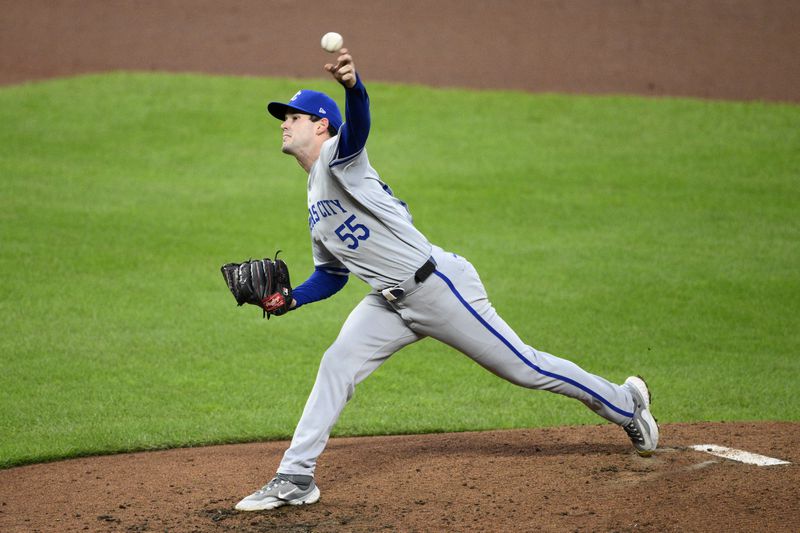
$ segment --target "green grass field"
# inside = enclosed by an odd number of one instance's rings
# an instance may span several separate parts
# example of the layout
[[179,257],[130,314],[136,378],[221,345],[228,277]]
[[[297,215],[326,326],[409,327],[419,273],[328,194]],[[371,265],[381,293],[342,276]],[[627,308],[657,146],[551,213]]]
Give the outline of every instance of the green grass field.
[[[0,344],[0,467],[84,454],[290,437],[312,384],[319,358],[367,287],[355,278],[334,298],[266,322],[256,308],[236,308],[219,272],[220,264],[282,251],[299,284],[312,270],[305,201],[305,175],[293,159],[280,153],[279,123],[264,112],[267,100],[288,98],[301,86],[331,91],[341,103],[343,97],[333,82],[123,73],[57,80],[0,89],[0,307],[3,317]],[[614,381],[642,372],[653,387],[659,421],[800,420],[797,378],[800,373],[800,106],[624,97],[591,97],[446,90],[368,83],[374,113],[369,157],[398,196],[409,202],[418,227],[434,242],[473,260],[498,310],[532,346],[567,358]],[[399,353],[359,387],[333,435],[409,433],[600,423],[583,405],[555,395],[518,388],[491,375],[450,348],[427,339]]]

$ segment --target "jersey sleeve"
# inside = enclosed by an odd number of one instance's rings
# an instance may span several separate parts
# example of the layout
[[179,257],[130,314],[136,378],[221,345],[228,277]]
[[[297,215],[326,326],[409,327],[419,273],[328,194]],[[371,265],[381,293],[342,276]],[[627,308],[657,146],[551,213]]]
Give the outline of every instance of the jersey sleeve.
[[293,289],[293,297],[296,303],[296,308],[300,307],[306,304],[311,303],[325,299],[335,294],[345,286],[348,280],[348,276],[344,276],[338,275],[319,267],[317,267],[309,278],[300,285]]
[[369,105],[369,97],[365,87],[357,73],[356,83],[353,88],[345,89],[345,121],[339,130],[337,148],[329,164],[331,168],[346,164],[359,155],[366,145],[370,130],[371,124]]

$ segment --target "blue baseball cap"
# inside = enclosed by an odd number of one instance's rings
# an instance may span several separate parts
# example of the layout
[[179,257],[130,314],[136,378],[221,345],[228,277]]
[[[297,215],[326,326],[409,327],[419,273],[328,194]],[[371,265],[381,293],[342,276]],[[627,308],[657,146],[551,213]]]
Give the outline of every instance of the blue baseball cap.
[[342,124],[342,118],[338,107],[335,101],[327,95],[323,93],[311,90],[301,89],[292,97],[288,103],[274,102],[270,102],[267,107],[268,113],[282,121],[286,119],[286,114],[288,109],[296,110],[305,114],[314,115],[329,119],[329,125],[338,131]]

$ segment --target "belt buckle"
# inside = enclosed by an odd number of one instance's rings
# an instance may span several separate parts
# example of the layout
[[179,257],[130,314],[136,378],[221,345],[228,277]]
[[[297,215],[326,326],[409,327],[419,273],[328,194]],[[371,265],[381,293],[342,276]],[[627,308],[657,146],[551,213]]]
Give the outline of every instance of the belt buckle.
[[388,288],[381,291],[382,294],[387,301],[391,302],[399,299],[403,297],[405,293],[404,289],[400,287],[391,287],[393,288]]

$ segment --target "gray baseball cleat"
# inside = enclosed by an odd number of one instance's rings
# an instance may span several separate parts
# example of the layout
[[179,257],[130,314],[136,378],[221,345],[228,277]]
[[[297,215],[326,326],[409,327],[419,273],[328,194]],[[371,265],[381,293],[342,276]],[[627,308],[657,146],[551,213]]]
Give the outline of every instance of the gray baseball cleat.
[[659,436],[659,430],[657,422],[649,410],[651,398],[648,387],[643,379],[637,376],[631,376],[626,379],[623,385],[631,392],[634,402],[634,415],[631,421],[626,425],[622,426],[630,438],[638,454],[644,457],[650,456],[657,447]]
[[288,475],[279,473],[272,480],[259,490],[241,500],[234,508],[240,511],[250,511],[269,510],[285,505],[302,505],[316,503],[320,497],[320,491],[314,481],[312,476],[300,475]]

